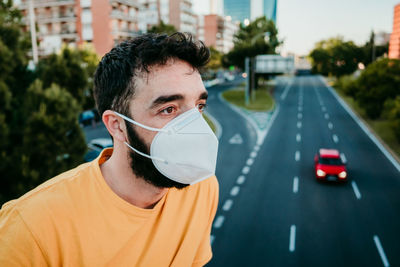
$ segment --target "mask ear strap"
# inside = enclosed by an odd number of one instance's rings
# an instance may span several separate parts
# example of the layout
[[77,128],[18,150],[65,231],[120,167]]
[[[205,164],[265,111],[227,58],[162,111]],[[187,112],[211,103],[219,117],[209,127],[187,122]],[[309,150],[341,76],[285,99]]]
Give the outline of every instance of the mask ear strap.
[[127,146],[135,152],[142,156],[146,157],[147,158],[152,159],[163,162],[164,163],[168,164],[169,163],[165,160],[157,157],[150,156],[142,152],[141,152],[134,148],[126,142],[124,142]]
[[169,132],[169,131],[162,129],[150,127],[142,124],[131,119],[126,116],[115,111],[113,111],[115,114],[127,121],[138,126],[151,131],[162,132],[170,133]]

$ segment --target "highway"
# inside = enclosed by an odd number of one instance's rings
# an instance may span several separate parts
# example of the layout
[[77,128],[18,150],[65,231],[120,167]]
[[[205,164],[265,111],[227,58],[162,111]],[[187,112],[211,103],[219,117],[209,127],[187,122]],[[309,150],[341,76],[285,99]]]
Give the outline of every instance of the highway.
[[[318,75],[279,79],[274,95],[278,107],[270,123],[270,128],[263,142],[257,143],[257,133],[252,124],[221,100],[219,93],[235,85],[231,84],[209,88],[208,112],[217,119],[222,129],[217,167],[217,175],[220,185],[220,203],[213,226],[211,239],[214,259],[206,266],[400,266],[400,168],[388,159],[343,107]],[[316,182],[313,170],[313,158],[318,148],[338,148],[348,163],[349,181],[344,184]]]

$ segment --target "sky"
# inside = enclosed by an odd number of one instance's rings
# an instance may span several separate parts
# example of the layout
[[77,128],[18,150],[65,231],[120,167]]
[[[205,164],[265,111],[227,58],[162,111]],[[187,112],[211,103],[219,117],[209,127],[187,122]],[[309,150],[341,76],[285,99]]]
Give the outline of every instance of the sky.
[[[277,15],[277,25],[280,39],[284,41],[281,52],[286,53],[290,52],[299,55],[306,55],[312,50],[316,42],[341,35],[347,41],[354,41],[357,45],[362,45],[368,40],[372,30],[376,32],[382,31],[390,33],[392,30],[394,6],[400,2],[400,0],[278,0]],[[209,12],[209,0],[193,0],[194,6],[194,11],[199,14],[205,14]]]

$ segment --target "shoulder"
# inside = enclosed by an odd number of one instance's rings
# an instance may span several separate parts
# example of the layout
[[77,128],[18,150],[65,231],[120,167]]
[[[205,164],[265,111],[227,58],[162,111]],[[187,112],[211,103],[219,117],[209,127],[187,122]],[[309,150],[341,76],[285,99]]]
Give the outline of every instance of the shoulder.
[[88,176],[87,173],[91,163],[86,163],[52,178],[28,192],[19,198],[5,203],[0,211],[0,218],[2,217],[1,215],[10,212],[10,210],[17,210],[22,217],[26,216],[30,219],[34,217],[39,217],[38,214],[44,215],[52,208],[56,209],[68,205],[68,203],[71,199],[72,192],[76,192],[80,190],[80,186],[81,180]]

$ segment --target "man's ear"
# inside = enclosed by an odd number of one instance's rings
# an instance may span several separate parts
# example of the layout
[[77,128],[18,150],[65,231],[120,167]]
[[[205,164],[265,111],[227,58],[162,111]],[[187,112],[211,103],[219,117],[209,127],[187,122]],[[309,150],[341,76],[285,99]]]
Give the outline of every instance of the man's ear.
[[127,141],[126,134],[126,127],[124,120],[117,115],[112,111],[111,110],[107,110],[103,113],[102,118],[103,122],[111,136],[113,137],[115,143],[116,140],[123,142]]

